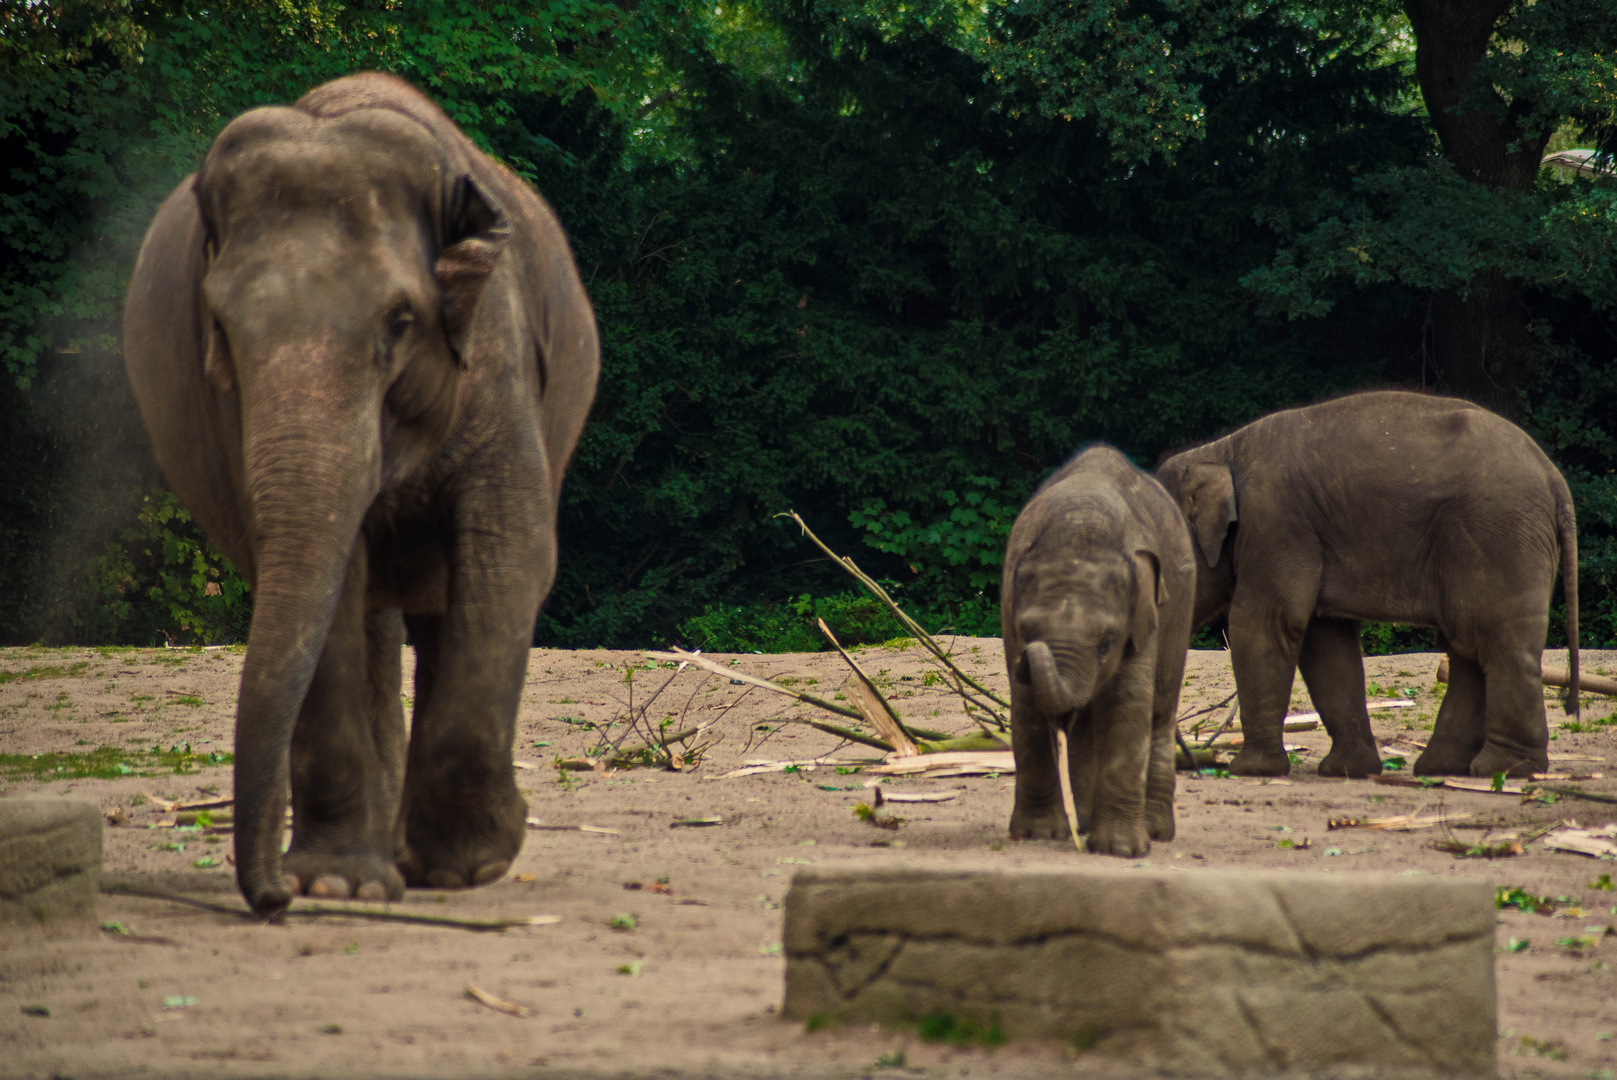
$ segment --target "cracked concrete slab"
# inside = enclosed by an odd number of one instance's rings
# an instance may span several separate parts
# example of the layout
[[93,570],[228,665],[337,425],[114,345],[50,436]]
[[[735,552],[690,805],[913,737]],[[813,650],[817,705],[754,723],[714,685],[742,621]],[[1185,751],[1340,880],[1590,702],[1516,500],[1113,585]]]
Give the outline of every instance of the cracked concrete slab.
[[49,922],[59,920],[91,917],[95,914],[102,858],[104,825],[98,807],[87,803],[54,798],[0,798],[0,922]]
[[1274,1072],[1337,1076],[1491,1076],[1495,1074],[1494,908],[1488,883],[1425,877],[1276,872],[1166,871],[1084,863],[1069,868],[849,867],[800,870],[785,901],[786,1015],[909,1027],[942,1015],[1006,1036],[1062,1040],[1098,1054],[1184,1074]]

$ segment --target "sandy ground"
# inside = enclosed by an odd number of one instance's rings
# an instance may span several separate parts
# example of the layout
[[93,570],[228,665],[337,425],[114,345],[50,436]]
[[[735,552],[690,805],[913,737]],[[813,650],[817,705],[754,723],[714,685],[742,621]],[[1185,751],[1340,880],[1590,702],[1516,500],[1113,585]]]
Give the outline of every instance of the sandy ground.
[[[1066,844],[1007,842],[1013,782],[1009,776],[891,781],[887,790],[955,790],[954,801],[898,808],[908,821],[895,833],[876,830],[851,814],[868,778],[850,770],[872,753],[788,720],[824,714],[727,680],[654,666],[641,652],[534,652],[524,692],[517,749],[531,814],[547,825],[593,824],[616,832],[533,831],[507,879],[471,892],[412,891],[399,909],[471,917],[561,916],[559,923],[491,933],[320,916],[267,925],[160,901],[103,895],[100,916],[128,932],[47,925],[0,935],[0,1075],[8,1077],[179,1076],[866,1076],[1043,1076],[1108,1072],[1104,1053],[1014,1040],[996,1049],[928,1044],[912,1033],[841,1029],[811,1033],[776,1016],[782,995],[781,902],[796,867],[845,860],[998,860],[1011,867],[1080,859]],[[1565,799],[1550,806],[1508,795],[1425,790],[1314,776],[1328,740],[1320,731],[1291,735],[1302,762],[1287,782],[1181,776],[1178,840],[1156,846],[1142,865],[1193,872],[1210,867],[1298,868],[1344,874],[1374,871],[1469,876],[1565,899],[1554,916],[1501,910],[1498,930],[1499,1060],[1502,1075],[1610,1078],[1617,1067],[1617,943],[1556,945],[1617,921],[1617,893],[1589,887],[1612,863],[1540,849],[1496,861],[1457,858],[1428,847],[1438,832],[1326,831],[1328,818],[1426,812],[1469,814],[1452,835],[1475,841],[1484,824],[1531,829],[1568,817],[1592,825],[1617,818],[1617,806]],[[102,746],[123,748],[128,776],[73,779],[70,756],[56,780],[36,780],[32,758],[0,757],[0,796],[46,795],[126,808],[130,824],[106,829],[105,880],[237,905],[228,841],[151,826],[167,818],[146,795],[183,800],[230,794],[231,770],[206,758],[228,750],[241,651],[0,649],[0,755],[83,754]],[[682,772],[561,773],[553,765],[621,732],[632,688],[636,708],[673,675],[647,715],[678,728],[709,722],[706,753]],[[873,647],[858,655],[912,723],[955,733],[971,728],[955,699],[931,682],[920,649]],[[1412,693],[1417,707],[1371,713],[1381,742],[1425,737],[1436,709],[1433,654],[1370,659],[1372,695]],[[721,658],[827,696],[841,691],[847,671],[834,654]],[[1556,732],[1550,751],[1596,758],[1562,767],[1617,777],[1617,727]],[[1193,653],[1182,711],[1190,713],[1234,689],[1225,653]],[[745,759],[808,759],[834,751],[853,765],[720,780]],[[997,640],[960,639],[961,661],[1002,693],[1006,682]],[[190,744],[185,773],[152,770],[151,751]],[[465,996],[469,982],[532,1013],[507,1016]],[[1617,673],[1617,654],[1585,654],[1586,669]],[[1611,714],[1612,701],[1592,698],[1583,721]],[[1585,790],[1617,793],[1615,779],[1576,781]],[[716,826],[671,827],[697,817],[720,817]],[[1309,708],[1299,679],[1293,712]]]

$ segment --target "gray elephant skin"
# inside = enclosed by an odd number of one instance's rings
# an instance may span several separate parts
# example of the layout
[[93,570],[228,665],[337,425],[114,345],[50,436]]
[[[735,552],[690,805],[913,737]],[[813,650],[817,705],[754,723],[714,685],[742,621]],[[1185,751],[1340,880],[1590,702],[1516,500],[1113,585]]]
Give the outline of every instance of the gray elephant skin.
[[1190,532],[1175,502],[1159,483],[1109,446],[1095,446],[1080,453],[1039,488],[1017,518],[1008,543],[1002,582],[1002,633],[1011,687],[1012,737],[1017,779],[1009,834],[1016,839],[1063,838],[1070,831],[1060,797],[1055,733],[1058,726],[1068,733],[1070,773],[1080,828],[1091,851],[1133,858],[1149,851],[1150,841],[1174,838],[1174,725],[1190,635],[1196,573]]
[[[316,88],[292,106],[253,109],[220,132],[197,174],[172,191],[149,228],[129,290],[124,324],[126,367],[159,462],[173,491],[253,587],[254,609],[240,690],[235,741],[236,859],[239,888],[256,912],[276,913],[297,893],[376,899],[401,897],[405,883],[460,888],[500,878],[524,842],[526,806],[511,773],[514,724],[537,612],[555,577],[559,486],[594,396],[598,370],[597,327],[563,230],[547,204],[519,179],[481,153],[431,100],[391,76],[360,74]],[[407,736],[399,693],[406,627],[416,649],[414,714]],[[288,789],[293,811],[293,841],[283,859],[282,830]]]
[[1564,478],[1526,433],[1501,417],[1463,401],[1412,392],[1377,391],[1267,415],[1223,438],[1164,460],[1156,475],[1179,502],[1198,542],[1196,626],[1227,612],[1229,644],[1241,709],[1244,745],[1229,767],[1234,774],[1278,776],[1290,771],[1281,731],[1298,667],[1333,745],[1318,767],[1321,775],[1362,777],[1382,770],[1366,707],[1359,623],[1368,620],[1435,626],[1452,673],[1427,747],[1413,766],[1416,774],[1522,776],[1546,769],[1548,736],[1540,667],[1557,567],[1564,574],[1571,675],[1566,711],[1577,711],[1577,548],[1573,504]]

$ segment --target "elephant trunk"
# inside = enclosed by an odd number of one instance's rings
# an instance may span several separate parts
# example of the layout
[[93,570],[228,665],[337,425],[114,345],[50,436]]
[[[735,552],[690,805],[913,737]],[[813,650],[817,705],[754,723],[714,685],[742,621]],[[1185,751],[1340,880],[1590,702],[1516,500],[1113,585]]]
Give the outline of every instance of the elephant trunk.
[[1089,693],[1076,691],[1070,680],[1064,678],[1049,646],[1043,640],[1029,643],[1024,650],[1029,669],[1028,673],[1036,706],[1046,716],[1062,716],[1087,704]]
[[253,910],[267,916],[288,907],[292,897],[281,878],[281,841],[290,777],[290,747],[293,730],[329,633],[365,513],[380,485],[380,437],[375,413],[367,425],[360,409],[319,407],[343,396],[309,393],[305,385],[300,403],[255,401],[244,387],[244,465],[255,559],[254,608],[239,697],[235,739],[235,848],[238,884]]

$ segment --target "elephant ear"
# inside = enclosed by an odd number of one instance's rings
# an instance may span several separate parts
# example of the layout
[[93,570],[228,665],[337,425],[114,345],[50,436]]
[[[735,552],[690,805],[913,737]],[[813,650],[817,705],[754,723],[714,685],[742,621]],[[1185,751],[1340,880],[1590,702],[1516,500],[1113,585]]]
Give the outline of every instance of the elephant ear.
[[504,212],[466,175],[461,175],[448,188],[444,210],[445,244],[435,263],[434,276],[440,291],[443,327],[458,363],[465,368],[464,352],[474,314],[484,289],[509,239],[510,228]]
[[1135,588],[1130,630],[1130,638],[1136,648],[1142,648],[1152,639],[1157,629],[1157,608],[1167,602],[1168,596],[1157,556],[1152,552],[1143,549],[1135,552],[1133,556]]
[[1238,515],[1231,471],[1227,465],[1215,463],[1198,463],[1187,468],[1185,480],[1185,512],[1208,567],[1216,566],[1230,527],[1238,520]]

